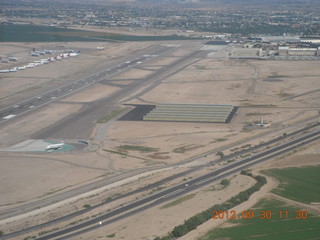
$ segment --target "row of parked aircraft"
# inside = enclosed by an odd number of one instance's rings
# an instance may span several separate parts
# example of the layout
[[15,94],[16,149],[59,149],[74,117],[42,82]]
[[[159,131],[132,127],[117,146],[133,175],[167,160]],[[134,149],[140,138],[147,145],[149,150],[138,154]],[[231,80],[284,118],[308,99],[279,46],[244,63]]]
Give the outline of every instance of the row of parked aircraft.
[[[12,68],[4,70],[0,70],[0,73],[3,73],[16,72],[19,70],[23,70],[27,68],[32,68],[40,65],[47,64],[52,62],[59,61],[66,58],[78,56],[80,53],[80,51],[76,51],[78,52],[70,52],[61,54],[54,57],[50,57],[45,59],[38,60],[23,66],[17,67]],[[33,53],[37,53],[38,54],[37,52],[33,52]],[[46,51],[50,51],[52,50],[48,50]]]

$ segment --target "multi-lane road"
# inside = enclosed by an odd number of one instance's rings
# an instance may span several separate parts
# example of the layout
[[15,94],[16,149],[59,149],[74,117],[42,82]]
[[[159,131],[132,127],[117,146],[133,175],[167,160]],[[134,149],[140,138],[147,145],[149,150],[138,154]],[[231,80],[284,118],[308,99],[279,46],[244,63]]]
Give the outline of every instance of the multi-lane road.
[[194,191],[215,181],[222,179],[249,167],[284,154],[297,148],[318,140],[320,139],[320,131],[316,131],[289,142],[273,148],[239,162],[234,163],[196,178],[159,192],[142,199],[126,205],[85,222],[60,231],[59,231],[37,238],[37,240],[58,239],[67,239],[84,233],[127,217],[147,209],[165,202],[171,199],[176,198],[189,192]]
[[[219,169],[187,181],[151,195],[108,212],[98,217],[74,226],[37,238],[38,240],[53,239],[67,239],[96,229],[100,227],[125,218],[142,211],[170,200],[176,198],[189,192],[198,190],[200,188],[248,168],[254,165],[282,155],[305,145],[311,143],[320,139],[320,130],[315,130],[311,133],[306,134],[288,142],[277,146],[260,153],[247,158],[241,161],[230,164]],[[30,230],[26,229],[18,233],[9,234],[2,237],[6,239],[28,232]]]

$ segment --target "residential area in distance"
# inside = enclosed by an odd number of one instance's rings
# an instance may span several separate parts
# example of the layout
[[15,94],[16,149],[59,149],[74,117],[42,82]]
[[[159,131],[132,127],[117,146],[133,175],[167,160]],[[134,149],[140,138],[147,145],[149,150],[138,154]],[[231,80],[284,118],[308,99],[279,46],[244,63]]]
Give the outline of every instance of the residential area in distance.
[[0,239],[74,239],[193,240],[236,239],[318,239],[320,235],[320,161],[320,32],[319,5],[317,0],[164,0],[160,1],[150,0],[2,0],[0,7]]

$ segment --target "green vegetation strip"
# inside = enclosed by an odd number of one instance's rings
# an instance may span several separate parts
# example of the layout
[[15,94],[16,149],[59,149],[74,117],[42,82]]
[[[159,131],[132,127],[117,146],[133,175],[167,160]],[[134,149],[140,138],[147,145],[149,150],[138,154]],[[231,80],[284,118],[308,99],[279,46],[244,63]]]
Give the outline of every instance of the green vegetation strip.
[[188,145],[180,147],[173,149],[173,152],[176,153],[185,153],[185,152],[193,150],[204,146],[202,145],[196,145],[190,144],[192,145]]
[[102,150],[110,153],[118,154],[124,156],[129,156],[127,154],[117,151],[105,149]]
[[107,235],[106,237],[110,238],[114,238],[116,234],[117,233],[112,233],[114,234]]
[[281,75],[275,74],[273,75],[269,75],[268,78],[287,78],[290,76],[286,75]]
[[171,202],[162,206],[161,209],[167,208],[181,204],[183,202],[193,198],[197,195],[195,194],[190,194]]
[[172,240],[178,237],[180,237],[195,229],[200,225],[209,220],[213,216],[212,211],[226,211],[238,205],[243,202],[247,201],[252,194],[260,189],[266,182],[266,178],[262,176],[254,176],[250,173],[246,171],[242,171],[241,174],[249,176],[253,178],[257,181],[255,185],[246,190],[241,192],[224,203],[222,204],[217,204],[206,210],[193,216],[180,225],[175,227],[169,234],[163,237],[156,237],[155,240]]
[[122,113],[128,109],[126,108],[122,108],[115,110],[110,114],[103,117],[98,120],[97,123],[105,123],[112,119],[118,115]]
[[157,151],[157,149],[149,147],[142,146],[128,145],[123,145],[119,147],[120,149],[127,150],[131,150],[143,152],[153,152]]
[[320,166],[311,166],[309,167],[296,168],[274,169],[269,169],[262,172],[273,177],[277,178],[280,182],[279,186],[272,192],[286,198],[305,203],[320,202],[320,190],[319,186],[320,178]]
[[[320,235],[320,223],[319,218],[309,213],[307,219],[299,218],[297,211],[302,212],[300,207],[291,206],[281,201],[269,199],[261,199],[251,210],[254,214],[254,218],[229,220],[229,223],[233,224],[233,226],[225,228],[216,228],[210,231],[203,237],[198,239],[205,240],[217,239],[240,240],[252,239],[259,240],[272,240],[313,239],[317,239]],[[262,211],[270,211],[268,214],[269,218],[263,218]],[[244,212],[248,214],[249,210]],[[287,216],[285,213],[287,210]]]
[[105,149],[102,149],[102,150],[110,153],[117,154],[122,155],[120,156],[130,157],[143,160],[145,161],[149,161],[151,159],[148,159],[136,156],[130,155],[129,154],[117,151]]
[[21,24],[23,25],[13,24],[8,25],[0,24],[0,33],[5,33],[0,35],[0,42],[74,42],[83,41],[87,42],[116,41],[153,41],[176,40],[183,40],[196,39],[184,36],[172,35],[160,36],[156,36],[152,35],[148,36],[128,35],[116,34],[108,32],[99,32],[79,30],[70,29],[64,28],[60,28],[48,26],[35,25],[31,25]]

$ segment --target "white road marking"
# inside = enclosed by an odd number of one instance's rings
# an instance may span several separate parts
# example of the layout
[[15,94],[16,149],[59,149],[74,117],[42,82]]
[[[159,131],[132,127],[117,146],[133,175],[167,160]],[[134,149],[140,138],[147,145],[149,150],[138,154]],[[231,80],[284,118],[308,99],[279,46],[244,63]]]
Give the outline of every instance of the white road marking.
[[160,198],[167,198],[180,192],[184,191],[184,189],[179,189],[175,191],[165,195]]

